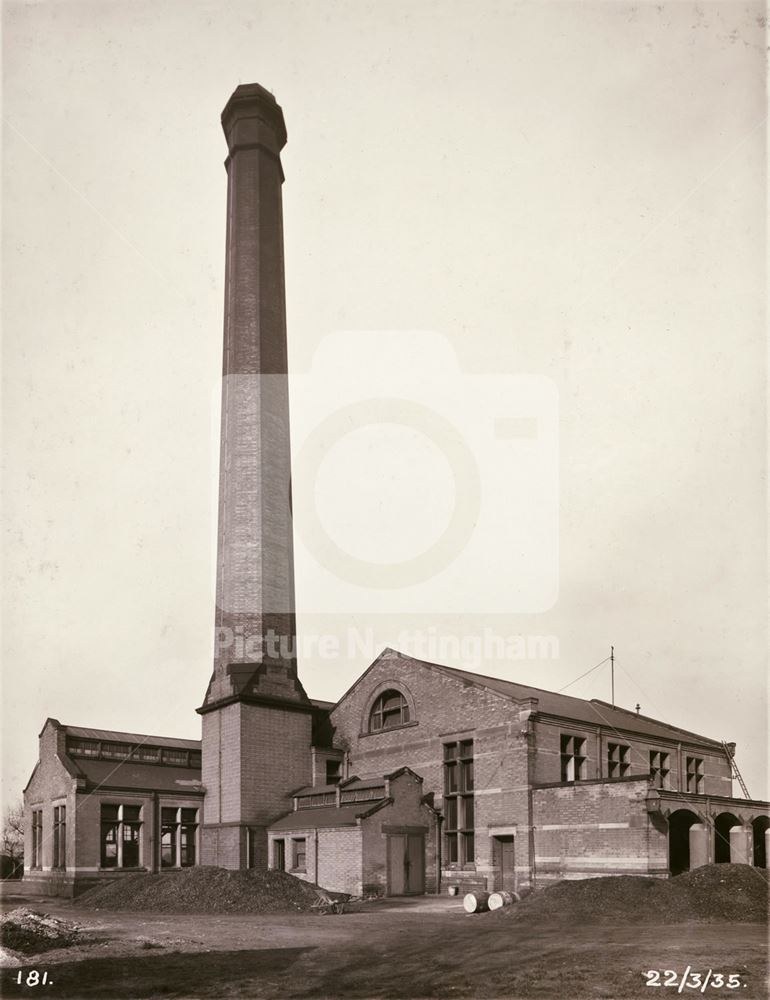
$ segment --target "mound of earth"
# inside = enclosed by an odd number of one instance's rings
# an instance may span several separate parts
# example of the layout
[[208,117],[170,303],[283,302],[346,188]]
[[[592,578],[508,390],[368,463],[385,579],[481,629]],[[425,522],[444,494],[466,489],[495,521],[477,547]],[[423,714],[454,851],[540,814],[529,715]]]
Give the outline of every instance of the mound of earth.
[[768,921],[768,875],[766,870],[738,864],[712,864],[669,879],[631,876],[613,876],[563,881],[531,895],[518,904],[497,911],[508,918],[519,921],[570,921],[601,924],[612,923],[755,922]]
[[96,909],[166,912],[256,912],[308,911],[317,898],[316,886],[282,871],[233,871],[211,866],[199,866],[178,871],[155,874],[133,874],[90,889],[76,900],[76,905]]
[[0,946],[0,968],[16,968],[24,964],[21,955],[6,948]]
[[74,922],[39,913],[24,907],[19,907],[0,917],[0,941],[4,949],[25,954],[37,954],[44,951],[71,946],[78,942],[80,927]]

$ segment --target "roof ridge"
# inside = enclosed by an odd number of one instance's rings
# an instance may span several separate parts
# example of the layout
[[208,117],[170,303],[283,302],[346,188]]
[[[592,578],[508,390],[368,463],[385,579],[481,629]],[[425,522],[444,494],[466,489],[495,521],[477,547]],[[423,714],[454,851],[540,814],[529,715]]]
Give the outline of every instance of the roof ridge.
[[167,740],[172,740],[182,742],[189,742],[202,743],[202,740],[190,737],[185,737],[167,736],[160,734],[145,734],[119,730],[107,729],[91,726],[84,726],[65,724],[60,724],[67,734],[72,730],[89,730],[96,733],[134,738],[151,741],[160,739]]

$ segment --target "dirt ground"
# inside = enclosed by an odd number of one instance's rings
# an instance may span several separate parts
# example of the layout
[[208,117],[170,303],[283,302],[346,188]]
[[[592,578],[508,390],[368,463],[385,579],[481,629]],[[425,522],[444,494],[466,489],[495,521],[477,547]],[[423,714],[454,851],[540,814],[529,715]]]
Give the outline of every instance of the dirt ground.
[[[312,914],[154,914],[82,909],[62,900],[23,900],[24,904],[77,922],[85,927],[83,944],[24,959],[22,979],[30,969],[49,972],[47,986],[18,985],[18,969],[2,969],[2,997],[37,996],[76,998],[143,998],[360,998],[543,997],[576,1000],[595,998],[701,996],[699,988],[646,987],[644,971],[661,970],[736,973],[742,978],[738,989],[707,987],[708,997],[735,995],[747,1000],[767,997],[766,926],[730,923],[628,926],[568,925],[554,921],[533,925],[501,919],[499,913],[466,915],[457,899],[426,897],[367,904],[358,912],[324,916]],[[23,901],[8,899],[3,904],[4,910]]]

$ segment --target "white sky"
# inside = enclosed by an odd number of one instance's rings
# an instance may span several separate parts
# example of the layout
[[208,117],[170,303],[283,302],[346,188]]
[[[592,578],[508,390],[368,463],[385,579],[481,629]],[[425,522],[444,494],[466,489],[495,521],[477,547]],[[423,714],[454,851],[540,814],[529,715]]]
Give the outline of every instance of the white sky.
[[[293,371],[308,372],[317,349],[339,331],[425,331],[443,338],[457,356],[458,401],[488,405],[488,393],[462,389],[469,377],[532,376],[555,385],[559,400],[558,599],[544,612],[500,600],[499,551],[517,552],[518,506],[510,530],[481,539],[488,555],[455,582],[445,614],[420,608],[408,615],[373,595],[354,608],[298,545],[297,599],[302,636],[372,629],[374,652],[409,628],[458,635],[551,635],[560,643],[557,661],[486,659],[479,670],[557,690],[617,648],[617,703],[738,744],[738,758],[753,797],[767,797],[765,210],[764,4],[757,3],[248,2],[64,2],[4,3],[4,360],[5,518],[3,761],[5,799],[18,795],[36,759],[36,735],[47,715],[75,724],[195,737],[212,654],[216,455],[211,432],[211,403],[220,369],[224,262],[225,148],[218,115],[237,83],[260,82],[274,92],[285,113],[290,141],[283,154],[289,348]],[[367,559],[382,556],[381,538],[426,537],[452,514],[452,477],[430,445],[391,428],[373,445],[366,470],[337,450],[319,475],[318,510],[338,542]],[[369,662],[364,652],[301,657],[301,676],[310,695],[335,700]],[[569,689],[571,694],[609,699],[609,675],[605,667]],[[308,420],[300,379],[292,394],[293,420]],[[457,425],[472,436],[468,415],[458,404]]]

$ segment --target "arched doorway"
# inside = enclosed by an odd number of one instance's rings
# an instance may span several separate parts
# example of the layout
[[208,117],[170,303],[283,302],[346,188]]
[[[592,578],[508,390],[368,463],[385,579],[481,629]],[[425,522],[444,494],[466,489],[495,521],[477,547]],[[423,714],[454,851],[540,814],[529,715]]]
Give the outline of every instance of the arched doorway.
[[752,823],[753,839],[753,866],[767,869],[767,832],[770,828],[770,818],[766,816],[754,818]]
[[735,815],[726,812],[720,814],[715,818],[714,825],[715,838],[714,859],[716,863],[729,863],[731,859],[730,831],[733,827],[740,826],[741,822]]
[[678,809],[669,815],[668,826],[669,869],[672,876],[689,870],[691,862],[690,839],[690,829],[701,821],[698,815],[686,809]]

